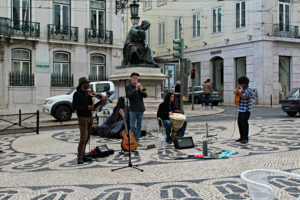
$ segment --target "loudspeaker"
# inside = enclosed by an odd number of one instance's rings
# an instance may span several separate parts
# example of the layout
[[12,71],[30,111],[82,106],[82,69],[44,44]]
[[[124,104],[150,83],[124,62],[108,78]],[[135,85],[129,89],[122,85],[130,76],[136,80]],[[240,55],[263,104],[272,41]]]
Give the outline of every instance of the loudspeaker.
[[108,145],[100,145],[102,146],[97,146],[96,148],[96,152],[100,158],[110,156],[108,155],[114,154],[114,150],[112,149],[110,149],[106,146]]
[[181,137],[183,138],[178,138],[174,140],[174,147],[177,149],[181,149],[192,148],[194,147],[194,143],[192,137]]

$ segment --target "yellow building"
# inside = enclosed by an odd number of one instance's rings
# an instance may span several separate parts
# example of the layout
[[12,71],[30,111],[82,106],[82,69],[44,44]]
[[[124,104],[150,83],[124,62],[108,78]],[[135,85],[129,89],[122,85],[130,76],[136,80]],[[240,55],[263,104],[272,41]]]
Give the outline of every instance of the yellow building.
[[[196,71],[196,85],[201,85],[207,78],[211,78],[217,90],[223,93],[225,103],[233,103],[232,91],[236,86],[236,81],[239,76],[246,75],[250,78],[252,88],[256,89],[258,104],[270,104],[270,95],[272,95],[273,103],[278,103],[282,93],[286,93],[292,88],[300,86],[300,37],[298,32],[300,21],[300,2],[289,0],[236,0],[232,1],[220,0],[159,0],[155,1],[144,0],[140,3],[139,15],[141,19],[150,21],[151,27],[148,33],[147,42],[152,49],[155,60],[161,65],[162,69],[173,66],[177,68],[173,84],[179,77],[178,64],[174,64],[173,53],[173,39],[183,38],[185,45],[185,57],[191,60]],[[129,9],[124,19],[125,27],[125,35],[131,26]],[[280,85],[282,85],[282,91],[280,91]]]

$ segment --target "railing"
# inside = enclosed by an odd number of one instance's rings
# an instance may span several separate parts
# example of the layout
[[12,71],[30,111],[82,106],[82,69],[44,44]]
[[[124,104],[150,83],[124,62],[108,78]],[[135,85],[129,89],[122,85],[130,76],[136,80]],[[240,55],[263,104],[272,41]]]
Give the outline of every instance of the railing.
[[73,41],[78,41],[78,27],[64,26],[59,26],[51,24],[48,24],[48,39],[62,40]]
[[296,38],[300,38],[299,31],[299,27],[297,26],[278,24],[274,24],[273,27],[273,35],[279,37]]
[[34,86],[34,74],[26,73],[14,72],[10,72],[9,76],[9,80],[10,86]]
[[[17,126],[22,129],[18,129],[21,131],[16,132],[16,130],[14,130],[13,129],[13,133],[22,133],[23,131],[23,129],[27,129],[31,130],[31,132],[36,132],[36,134],[39,134],[39,111],[38,109],[36,113],[22,113],[20,109],[18,114],[0,115],[0,121],[2,122],[0,126],[0,135],[8,133],[12,133],[11,131],[9,131],[12,127]],[[35,127],[31,127],[27,126],[24,125],[23,122],[30,119],[35,116],[36,116],[36,120],[31,122],[31,124],[35,124]],[[3,124],[3,123],[7,123],[8,124]],[[7,131],[8,132],[3,132],[3,131]],[[30,123],[29,121],[28,126]],[[23,117],[26,116],[28,117]]]
[[40,37],[40,23],[27,21],[14,20],[6,18],[0,17],[0,35],[13,36],[19,36],[32,37],[36,37],[34,38]]
[[72,75],[66,74],[52,74],[51,77],[51,86],[60,87],[72,87],[73,85],[73,73]]
[[106,79],[104,75],[89,75],[89,80],[93,82],[94,81],[106,81]]
[[88,42],[104,44],[113,44],[113,31],[100,30],[96,29],[86,28],[85,31],[85,41]]

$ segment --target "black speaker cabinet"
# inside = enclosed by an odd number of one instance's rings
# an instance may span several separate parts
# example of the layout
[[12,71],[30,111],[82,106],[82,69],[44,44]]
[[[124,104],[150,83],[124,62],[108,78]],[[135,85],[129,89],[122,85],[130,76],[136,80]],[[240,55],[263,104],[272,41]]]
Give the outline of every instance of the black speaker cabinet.
[[174,140],[174,145],[176,149],[183,149],[192,148],[194,147],[194,143],[192,137],[181,137],[183,138],[178,138]]
[[96,149],[96,151],[98,155],[98,157],[103,158],[101,157],[106,157],[112,154],[114,154],[114,150],[112,149],[110,149],[106,146],[108,145],[100,145],[102,146],[97,146]]

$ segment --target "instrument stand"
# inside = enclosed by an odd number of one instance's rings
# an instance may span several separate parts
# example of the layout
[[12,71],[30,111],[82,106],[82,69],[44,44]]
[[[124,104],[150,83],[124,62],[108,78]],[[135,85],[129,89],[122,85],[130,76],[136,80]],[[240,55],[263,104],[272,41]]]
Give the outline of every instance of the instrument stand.
[[217,139],[217,134],[213,135],[209,135],[208,130],[208,123],[206,123],[206,135],[202,137],[208,139],[212,139],[212,138],[217,140],[218,138]]
[[[131,142],[130,138],[130,134],[128,134],[128,138],[129,142],[128,144],[129,148],[128,155],[129,159],[128,162],[128,166],[126,166],[114,169],[111,169],[112,173],[114,171],[116,171],[128,168],[132,168],[138,170],[142,172],[145,170],[138,168],[138,165],[133,165],[132,162],[131,157],[130,142],[131,144],[130,140]],[[126,96],[125,97],[125,105],[127,106],[127,110],[125,114],[127,117],[129,107],[128,106],[128,100]],[[124,80],[125,89],[126,91],[126,80]],[[127,130],[127,134],[129,131],[130,130]],[[125,151],[121,151],[120,153],[121,153]],[[126,122],[127,124],[127,119]]]

